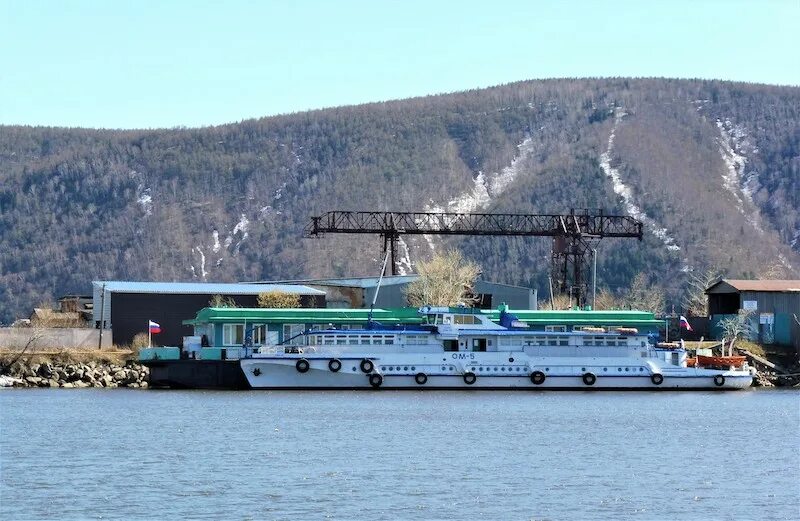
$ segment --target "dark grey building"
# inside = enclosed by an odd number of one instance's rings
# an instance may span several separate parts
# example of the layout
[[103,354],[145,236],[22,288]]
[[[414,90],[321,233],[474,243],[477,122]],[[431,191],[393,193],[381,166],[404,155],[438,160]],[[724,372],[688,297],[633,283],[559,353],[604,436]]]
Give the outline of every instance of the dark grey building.
[[199,310],[209,306],[209,301],[216,295],[229,298],[242,307],[257,307],[257,294],[269,291],[279,291],[300,295],[300,307],[326,307],[325,292],[301,285],[269,284],[182,283],[170,282],[93,281],[93,312],[94,326],[99,329],[102,323],[104,330],[111,329],[112,341],[115,345],[129,345],[137,333],[147,333],[149,319],[161,325],[162,332],[153,338],[155,344],[177,346],[182,345],[182,338],[192,334],[192,327],[182,325],[183,321],[194,317]]
[[[411,282],[418,279],[419,275],[384,276],[378,291],[378,277],[363,277],[328,279],[310,279],[290,281],[280,281],[276,283],[297,284],[305,285],[325,292],[327,307],[334,308],[369,308],[377,290],[376,308],[394,308],[408,306],[405,290]],[[537,291],[530,288],[478,280],[475,286],[476,295],[479,300],[477,307],[490,310],[505,302],[511,309],[520,309],[533,310],[537,309]]]
[[793,346],[800,352],[800,317],[800,280],[746,280],[724,279],[709,287],[705,292],[708,296],[710,321],[712,333],[718,332],[718,323],[727,317],[738,314],[740,310],[750,312],[753,329],[759,331],[757,340],[764,343]]

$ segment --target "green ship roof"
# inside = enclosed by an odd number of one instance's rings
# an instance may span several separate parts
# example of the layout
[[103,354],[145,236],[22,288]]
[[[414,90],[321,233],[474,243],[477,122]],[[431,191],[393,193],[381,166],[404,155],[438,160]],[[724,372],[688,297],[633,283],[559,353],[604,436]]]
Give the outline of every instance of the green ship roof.
[[[276,309],[254,308],[204,308],[199,311],[194,319],[184,321],[184,325],[198,325],[211,322],[219,323],[264,322],[295,323],[367,323],[370,311],[366,309],[332,308],[298,308]],[[651,312],[621,310],[605,311],[562,310],[507,310],[512,314],[517,316],[520,320],[533,325],[547,325],[556,324],[624,326],[646,328],[656,328],[663,325],[663,321],[655,319]],[[416,308],[400,308],[374,309],[373,320],[384,323],[420,324],[423,320]],[[487,315],[493,320],[499,320],[500,311],[451,308],[452,313],[481,313]]]

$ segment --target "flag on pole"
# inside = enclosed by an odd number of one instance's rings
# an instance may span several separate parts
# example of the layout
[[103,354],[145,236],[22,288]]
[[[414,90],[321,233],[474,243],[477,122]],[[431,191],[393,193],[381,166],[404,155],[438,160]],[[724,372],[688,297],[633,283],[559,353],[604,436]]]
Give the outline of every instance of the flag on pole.
[[679,323],[680,328],[684,328],[688,331],[693,331],[693,329],[686,318],[687,317],[681,316],[679,318],[680,322]]
[[152,334],[156,334],[161,333],[161,328],[159,324],[155,322],[150,320],[149,323],[149,333]]

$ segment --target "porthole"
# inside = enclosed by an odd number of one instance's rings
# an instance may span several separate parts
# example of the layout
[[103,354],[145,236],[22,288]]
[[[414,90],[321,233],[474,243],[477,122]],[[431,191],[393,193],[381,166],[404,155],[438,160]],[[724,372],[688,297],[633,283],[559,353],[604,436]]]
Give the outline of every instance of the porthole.
[[381,371],[386,371],[386,368],[383,366],[381,366]]
[[516,369],[518,373],[519,372],[521,371],[521,367],[517,367]]
[[355,372],[356,371],[356,367],[354,367],[356,366],[352,367],[352,371]]
[[442,366],[442,371],[445,371],[446,369],[446,367]]
[[629,372],[630,369],[627,367],[625,369],[626,372]]
[[586,368],[584,367],[582,367],[581,371],[584,372],[586,371]]
[[504,371],[506,370],[505,367],[501,367],[501,371],[505,372]]
[[513,358],[509,358],[509,362],[513,363],[514,362],[514,358],[512,357]]
[[550,369],[551,368],[547,367],[546,366],[545,371],[549,371]]
[[405,371],[409,370],[408,369],[408,366],[404,366],[403,369]]
[[621,372],[622,370],[622,368],[618,368],[618,372]]
[[415,365],[414,367],[413,365],[411,368],[412,371],[415,371],[416,369]]
[[639,369],[640,372],[643,372],[644,369],[641,367]]

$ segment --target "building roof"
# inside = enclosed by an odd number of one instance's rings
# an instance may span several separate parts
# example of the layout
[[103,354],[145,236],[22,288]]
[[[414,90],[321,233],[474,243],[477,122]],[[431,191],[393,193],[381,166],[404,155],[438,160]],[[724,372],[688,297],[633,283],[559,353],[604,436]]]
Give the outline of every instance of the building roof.
[[255,284],[233,283],[201,283],[167,282],[112,281],[93,281],[93,286],[99,289],[105,285],[106,291],[121,293],[168,293],[198,294],[247,295],[255,295],[269,291],[279,291],[287,293],[302,295],[325,295],[325,292],[302,285],[288,284]]
[[[292,280],[286,281],[276,281],[277,283],[300,284],[308,284],[320,286],[350,287],[367,288],[371,288],[377,286],[379,277],[353,277],[349,278],[313,279]],[[420,275],[393,275],[391,276],[384,276],[381,285],[386,286],[406,284],[418,279]],[[261,281],[256,284],[267,284],[271,281]]]
[[[364,289],[376,287],[380,278],[372,276],[370,277],[330,278],[326,279],[308,279],[294,280],[272,281],[276,283],[297,284],[307,284],[319,286],[352,287],[356,287]],[[415,273],[410,275],[394,275],[384,276],[381,285],[385,286],[400,285],[410,283],[421,277]],[[482,279],[478,279],[475,284],[486,284],[529,290],[532,288],[488,281]],[[271,283],[269,281],[258,281],[257,284]]]
[[737,291],[776,292],[800,292],[800,280],[757,280],[735,279],[723,279],[710,286],[705,293],[731,293]]

